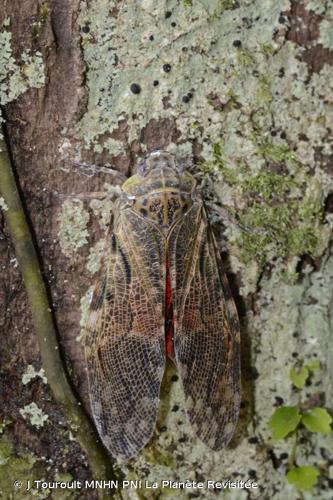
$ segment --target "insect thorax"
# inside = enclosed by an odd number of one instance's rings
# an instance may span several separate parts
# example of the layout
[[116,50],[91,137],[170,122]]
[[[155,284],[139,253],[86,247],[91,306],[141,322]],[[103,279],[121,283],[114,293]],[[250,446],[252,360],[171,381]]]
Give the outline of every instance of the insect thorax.
[[132,199],[132,210],[156,224],[166,235],[174,223],[186,214],[193,204],[193,193],[195,189],[196,182],[193,176],[186,172],[181,174],[174,169],[172,169],[167,166],[154,169],[144,176],[138,175],[133,176],[123,185],[123,189],[129,199]]
[[135,200],[133,207],[134,210],[142,216],[157,224],[162,230],[167,232],[173,224],[185,214],[192,205],[191,195],[188,193],[173,191],[164,191],[150,193]]

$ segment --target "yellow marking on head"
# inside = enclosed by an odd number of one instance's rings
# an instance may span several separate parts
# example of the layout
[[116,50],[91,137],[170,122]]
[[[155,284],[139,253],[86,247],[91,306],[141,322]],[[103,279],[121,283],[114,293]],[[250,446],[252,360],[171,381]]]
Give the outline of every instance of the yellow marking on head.
[[122,189],[125,190],[127,189],[125,188],[131,187],[142,184],[142,177],[136,174],[127,179],[122,185]]

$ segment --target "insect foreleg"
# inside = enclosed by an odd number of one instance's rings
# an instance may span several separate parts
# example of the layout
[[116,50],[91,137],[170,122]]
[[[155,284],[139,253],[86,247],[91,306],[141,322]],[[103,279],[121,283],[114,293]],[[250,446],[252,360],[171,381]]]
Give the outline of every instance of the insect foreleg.
[[126,180],[126,176],[117,170],[112,168],[108,165],[104,166],[94,164],[90,164],[86,162],[83,162],[71,160],[68,163],[76,170],[80,173],[88,177],[91,177],[98,174],[102,173],[110,175],[114,178],[121,184]]
[[207,202],[206,200],[206,206],[210,209],[214,211],[220,216],[222,220],[226,220],[230,223],[235,225],[241,230],[244,232],[249,233],[259,233],[263,232],[261,229],[257,228],[251,228],[242,224],[236,216],[228,209],[226,207],[220,206],[212,202]]

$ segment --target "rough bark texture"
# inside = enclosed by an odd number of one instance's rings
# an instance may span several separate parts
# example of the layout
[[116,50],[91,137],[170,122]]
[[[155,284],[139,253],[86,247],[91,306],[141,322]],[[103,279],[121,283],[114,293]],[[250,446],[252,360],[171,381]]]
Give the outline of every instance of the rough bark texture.
[[[2,94],[7,135],[18,181],[58,325],[60,347],[80,399],[89,412],[87,387],[80,336],[80,302],[93,282],[99,260],[98,243],[104,235],[112,204],[63,197],[68,195],[116,189],[104,185],[113,181],[104,173],[89,178],[72,167],[76,161],[111,166],[127,176],[147,150],[167,148],[181,156],[194,156],[198,177],[204,181],[206,195],[236,211],[243,224],[262,233],[244,234],[231,222],[222,220],[221,249],[228,257],[231,278],[243,326],[243,407],[238,431],[229,450],[216,454],[195,441],[186,419],[179,382],[172,382],[173,367],[166,374],[159,421],[153,443],[133,462],[121,468],[127,477],[159,482],[163,479],[186,481],[258,479],[259,489],[231,490],[229,498],[301,498],[285,477],[293,445],[288,441],[273,443],[266,425],[275,408],[281,404],[323,406],[331,410],[332,392],[332,257],[331,253],[333,152],[332,147],[333,58],[332,31],[333,10],[330,1],[259,0],[211,2],[72,0],[3,0],[1,11],[2,32],[12,32],[12,40],[1,41],[1,47],[13,53],[12,67],[4,59],[0,74],[6,84]],[[86,456],[72,437],[48,386],[39,375],[24,385],[29,364],[39,371],[41,360],[25,291],[6,224],[1,213],[0,265],[1,399],[0,415],[2,420],[0,482],[4,497],[11,496],[14,480],[92,479]],[[297,465],[316,465],[322,473],[316,489],[303,495],[307,498],[332,498],[331,458],[333,447],[331,437],[304,434],[297,450]],[[304,364],[318,358],[322,367],[299,397],[288,375],[297,360]],[[213,498],[217,492],[207,489],[173,490],[176,498]],[[22,59],[23,52],[41,52],[45,82],[33,76],[40,71],[38,65]],[[43,424],[41,414],[29,419],[19,411],[34,401],[48,418]],[[58,492],[60,498],[93,498],[97,491]],[[171,491],[141,491],[145,497],[162,498]],[[135,490],[122,491],[123,498],[135,498]],[[130,92],[132,83],[140,85],[140,94]]]

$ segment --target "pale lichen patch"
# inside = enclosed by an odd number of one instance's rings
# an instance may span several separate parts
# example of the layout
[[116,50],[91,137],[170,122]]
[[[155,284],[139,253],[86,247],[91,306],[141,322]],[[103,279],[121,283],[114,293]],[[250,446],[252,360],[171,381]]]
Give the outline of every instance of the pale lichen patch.
[[94,214],[98,219],[99,224],[104,231],[105,231],[109,228],[112,217],[112,212],[114,207],[114,203],[120,195],[122,191],[120,185],[112,185],[106,182],[103,187],[105,192],[105,197],[102,199],[98,199],[96,198],[91,201],[89,205],[92,210]]
[[101,238],[95,245],[90,248],[89,255],[86,266],[88,270],[91,274],[94,274],[98,272],[101,266],[102,259],[105,252],[105,240]]
[[22,383],[25,385],[35,378],[41,378],[41,379],[46,385],[47,381],[47,378],[46,378],[44,369],[42,368],[38,371],[36,371],[33,365],[28,365],[26,370],[22,377]]
[[58,216],[59,228],[59,240],[62,251],[68,257],[73,258],[78,250],[88,242],[89,233],[87,229],[87,225],[89,220],[89,214],[84,208],[82,201],[73,199],[75,200],[66,200],[62,207],[61,212]]
[[0,207],[3,211],[7,211],[8,209],[8,207],[3,197],[0,197]]
[[85,334],[84,326],[85,327],[86,326],[88,317],[90,313],[90,306],[93,294],[94,287],[92,285],[81,299],[80,304],[81,313],[80,326],[81,330],[80,334],[76,337],[76,341],[79,342],[83,342]]
[[[257,15],[257,5],[244,5],[242,13],[244,19],[248,19],[247,31],[239,29],[239,20],[234,11],[222,7],[220,2],[214,1],[206,5],[198,1],[189,8],[175,2],[169,5],[172,19],[166,19],[163,5],[156,4],[153,10],[148,10],[140,3],[120,4],[116,2],[94,1],[81,15],[81,25],[89,28],[82,32],[82,43],[85,60],[88,66],[87,79],[89,90],[88,110],[79,124],[78,130],[88,146],[102,147],[96,139],[117,129],[120,122],[126,119],[128,143],[139,137],[142,129],[152,120],[174,117],[184,143],[192,139],[203,143],[202,126],[205,130],[204,137],[219,133],[219,114],[207,109],[207,96],[217,92],[223,101],[230,94],[233,75],[237,75],[238,68],[236,63],[240,51],[234,40],[245,43],[247,51],[261,51],[261,47],[271,41],[272,32],[277,25],[280,11],[289,8],[289,1],[284,1],[279,4],[269,1],[260,4],[265,20],[259,31],[251,20]],[[103,138],[102,144],[106,149],[108,145]],[[167,98],[168,106],[164,106]]]
[[[9,29],[11,19],[7,18],[3,22],[0,30],[0,105],[2,106],[14,100],[31,87],[39,88],[43,86],[45,82],[45,76],[43,59],[41,53],[37,52],[32,53],[28,51],[24,51],[21,55],[19,60],[15,60],[11,47],[12,35]],[[0,109],[0,125],[4,120]],[[0,131],[0,139],[2,135]]]
[[[332,229],[329,216],[324,214],[325,200],[332,188],[329,173],[323,167],[321,156],[331,157],[332,114],[327,108],[332,100],[333,68],[326,64],[314,74],[304,61],[304,48],[288,40],[291,2],[270,0],[179,2],[136,2],[124,3],[94,0],[82,14],[82,44],[86,63],[89,100],[86,112],[78,126],[78,136],[84,138],[86,146],[115,155],[121,148],[140,154],[151,147],[165,147],[175,153],[195,154],[205,162],[199,175],[207,182],[207,195],[226,205],[234,215],[259,231],[252,237],[245,234],[227,219],[223,221],[228,242],[222,240],[221,247],[229,252],[231,267],[240,277],[242,295],[257,291],[258,276],[261,286],[259,297],[247,318],[254,367],[260,375],[252,384],[257,430],[262,442],[256,447],[246,439],[255,432],[248,422],[243,433],[236,431],[237,446],[214,453],[195,439],[185,411],[185,400],[180,381],[173,382],[171,391],[163,389],[159,420],[154,440],[133,462],[122,466],[129,478],[146,478],[153,481],[176,476],[189,478],[230,476],[247,480],[249,470],[255,470],[263,489],[257,496],[299,498],[284,481],[281,467],[274,469],[265,452],[261,452],[269,438],[265,425],[272,413],[276,396],[293,402],[288,375],[292,353],[321,348],[320,356],[330,352],[324,297],[332,297],[323,275],[316,281],[315,290],[321,294],[319,305],[311,304],[311,294],[307,292],[312,273],[303,278],[297,269],[302,266],[302,255],[318,262],[322,256]],[[330,19],[329,2],[307,1],[304,7]],[[314,40],[311,49],[320,41],[330,45],[327,24],[319,23],[321,40]],[[168,120],[172,123],[177,137],[163,136],[160,124]],[[308,306],[303,332],[294,331]],[[215,498],[217,492],[205,491],[198,498]],[[228,492],[228,497],[240,499],[246,492]],[[323,463],[318,445],[313,453],[318,462]],[[216,159],[216,145],[221,146],[222,158]],[[159,491],[159,498],[166,498],[171,492]],[[328,377],[323,383],[324,391],[330,386]],[[148,127],[152,131],[148,142],[145,133]],[[142,493],[148,499],[150,491]],[[302,302],[305,295],[308,305]]]
[[320,35],[318,40],[323,46],[324,47],[333,50],[333,11],[332,14],[332,19],[325,19],[321,22],[320,27]]
[[314,12],[317,14],[324,14],[327,7],[326,7],[325,3],[321,0],[310,0],[305,3],[305,8]]
[[35,402],[30,403],[30,404],[19,410],[24,419],[29,419],[30,423],[37,428],[43,427],[45,422],[47,421],[49,417],[48,415],[43,413],[43,411],[39,408]]
[[1,105],[7,104],[15,99],[31,87],[39,88],[43,86],[45,82],[45,76],[43,59],[41,53],[37,51],[33,53],[26,51],[22,53],[19,60],[15,60],[11,47],[12,35],[8,28],[10,21],[8,18],[2,26],[3,30],[0,33],[0,101]]

